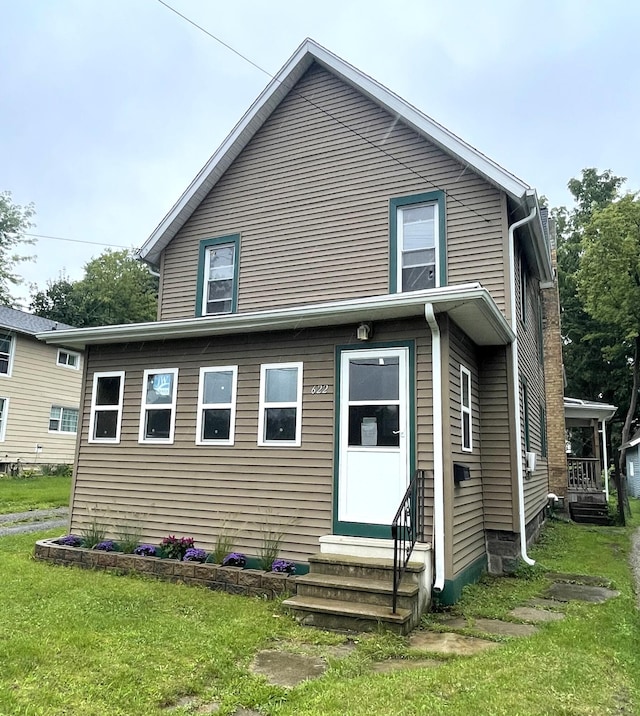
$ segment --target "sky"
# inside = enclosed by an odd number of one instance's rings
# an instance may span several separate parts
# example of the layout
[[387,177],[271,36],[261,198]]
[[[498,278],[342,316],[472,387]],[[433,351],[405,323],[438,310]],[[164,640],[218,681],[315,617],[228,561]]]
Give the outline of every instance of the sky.
[[306,37],[310,37],[390,89],[545,195],[551,206],[572,205],[566,182],[589,166],[627,177],[626,190],[640,191],[640,4],[631,0],[488,0],[327,1],[312,3],[283,1],[222,3],[211,0],[171,0],[167,3],[260,67],[263,72],[155,0],[0,0],[4,40],[0,44],[0,191],[10,191],[17,205],[35,204],[34,234],[65,239],[41,238],[25,251],[36,257],[17,266],[25,284],[14,293],[25,308],[34,286],[41,290],[64,274],[73,280],[82,278],[84,265],[107,248],[139,248],[266,85]]

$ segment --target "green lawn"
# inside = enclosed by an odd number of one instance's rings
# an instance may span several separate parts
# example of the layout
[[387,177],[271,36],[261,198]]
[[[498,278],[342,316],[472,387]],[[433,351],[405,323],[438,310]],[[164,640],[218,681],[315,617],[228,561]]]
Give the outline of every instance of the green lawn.
[[[0,625],[0,715],[149,716],[170,713],[165,708],[186,694],[221,703],[220,714],[232,714],[238,707],[253,708],[268,716],[370,714],[504,716],[640,714],[640,613],[636,610],[627,560],[630,529],[570,525],[554,522],[547,528],[543,542],[532,552],[539,565],[518,578],[488,580],[467,590],[457,611],[468,616],[504,616],[509,609],[541,591],[547,583],[541,568],[602,575],[612,579],[622,596],[601,605],[569,604],[565,621],[547,625],[536,636],[504,642],[501,648],[477,657],[449,659],[438,669],[419,669],[379,675],[371,673],[371,660],[395,655],[411,658],[405,640],[385,634],[359,637],[356,650],[343,660],[329,659],[330,668],[324,677],[289,690],[267,685],[263,679],[251,675],[247,667],[258,649],[280,643],[291,649],[320,652],[345,638],[299,627],[273,603],[166,583],[38,563],[30,559],[34,535],[0,538],[0,598],[3,608]],[[196,713],[180,708],[174,714]]]
[[71,478],[66,476],[37,476],[33,477],[0,477],[0,514],[19,512],[24,512],[35,509],[46,509],[69,505]]

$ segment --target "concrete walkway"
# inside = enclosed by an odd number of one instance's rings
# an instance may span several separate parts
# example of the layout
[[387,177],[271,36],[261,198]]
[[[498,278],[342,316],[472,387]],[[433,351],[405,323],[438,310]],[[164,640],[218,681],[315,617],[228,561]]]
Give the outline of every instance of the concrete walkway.
[[61,507],[45,510],[34,510],[25,512],[0,515],[0,537],[18,534],[22,534],[57,528],[65,528],[68,523],[68,507]]

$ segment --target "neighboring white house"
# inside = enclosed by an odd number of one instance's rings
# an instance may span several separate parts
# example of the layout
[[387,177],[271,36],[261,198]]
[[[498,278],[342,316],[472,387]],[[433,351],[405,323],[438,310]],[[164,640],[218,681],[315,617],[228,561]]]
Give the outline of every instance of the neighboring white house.
[[82,352],[47,345],[35,339],[35,334],[70,327],[25,312],[0,306],[0,472],[9,472],[22,466],[73,463],[75,450],[82,376]]
[[640,430],[637,430],[628,442],[621,447],[626,448],[626,467],[627,489],[628,495],[636,498],[640,498]]

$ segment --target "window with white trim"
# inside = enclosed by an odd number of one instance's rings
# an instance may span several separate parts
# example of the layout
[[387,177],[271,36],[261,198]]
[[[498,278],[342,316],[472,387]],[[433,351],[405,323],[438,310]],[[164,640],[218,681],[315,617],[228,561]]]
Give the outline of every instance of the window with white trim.
[[93,376],[92,398],[88,442],[119,443],[120,439],[125,371],[115,371],[113,372],[96,372]]
[[200,371],[197,421],[196,444],[234,445],[237,379],[237,365],[217,367],[202,367]]
[[0,375],[10,376],[11,374],[12,361],[14,346],[14,339],[11,333],[5,332],[0,332]]
[[156,369],[145,370],[143,379],[139,437],[139,443],[173,443],[174,437],[178,368]]
[[303,362],[291,363],[263,364],[261,368],[259,417],[258,434],[258,445],[300,446],[301,442],[302,398],[302,384]]
[[465,367],[460,364],[460,400],[461,422],[461,435],[462,451],[472,452],[472,418],[471,395],[471,372]]
[[60,432],[72,434],[77,434],[78,416],[78,409],[59,406],[52,406],[50,411],[49,426],[49,432]]
[[9,402],[9,398],[0,398],[0,442],[3,442],[5,439],[6,428],[8,415]]
[[80,354],[75,352],[67,351],[62,349],[58,349],[57,360],[57,365],[74,369],[78,371],[80,364]]
[[438,234],[438,203],[434,201],[403,206],[398,206],[396,211],[398,256],[397,261],[397,284],[399,291],[406,292],[438,287],[438,251],[439,247]]

